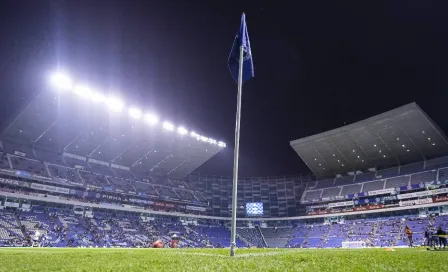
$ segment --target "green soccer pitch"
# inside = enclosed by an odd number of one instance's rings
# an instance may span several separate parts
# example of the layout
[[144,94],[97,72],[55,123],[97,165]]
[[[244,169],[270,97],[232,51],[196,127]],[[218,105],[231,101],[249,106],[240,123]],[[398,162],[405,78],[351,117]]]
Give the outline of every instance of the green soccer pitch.
[[229,249],[116,249],[56,248],[0,248],[0,271],[134,271],[258,271],[351,271],[446,271],[448,263],[448,252],[428,251],[424,248],[400,249],[391,252],[384,249],[237,249],[237,257],[228,257]]

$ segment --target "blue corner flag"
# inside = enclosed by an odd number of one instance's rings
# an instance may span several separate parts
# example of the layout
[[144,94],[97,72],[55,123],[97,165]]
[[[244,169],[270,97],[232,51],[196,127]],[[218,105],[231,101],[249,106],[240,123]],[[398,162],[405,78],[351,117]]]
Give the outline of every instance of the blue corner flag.
[[241,24],[233,44],[228,60],[228,65],[232,76],[235,81],[238,82],[239,58],[240,58],[239,54],[240,46],[243,46],[244,52],[243,72],[243,76],[242,83],[243,83],[253,77],[254,77],[254,69],[249,38],[247,27],[245,19],[245,15],[243,12],[241,19]]

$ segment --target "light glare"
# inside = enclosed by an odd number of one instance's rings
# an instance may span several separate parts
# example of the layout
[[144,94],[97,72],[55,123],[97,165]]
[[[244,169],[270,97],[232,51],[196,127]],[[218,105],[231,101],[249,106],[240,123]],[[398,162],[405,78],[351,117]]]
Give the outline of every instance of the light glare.
[[226,144],[224,142],[220,141],[218,142],[218,146],[222,147],[226,147]]
[[182,135],[188,134],[188,130],[183,127],[179,127],[178,129],[178,133]]
[[[104,103],[113,112],[122,112],[125,105],[124,101],[115,96],[107,97],[101,93],[97,93],[96,91],[92,91],[87,85],[74,85],[70,77],[60,72],[56,72],[50,76],[50,84],[56,89],[65,91],[70,90],[77,94],[94,102]],[[191,137],[204,142],[216,145],[220,147],[226,147],[226,143],[219,141],[219,142],[211,138],[198,134],[193,131],[190,132],[182,126],[177,128],[177,132],[182,135],[187,135],[188,133]],[[130,117],[137,119],[142,118],[142,111],[137,108],[132,107],[128,109]],[[159,122],[158,116],[151,114],[145,114],[143,118],[146,122],[153,125]],[[172,123],[168,122],[163,122],[163,128],[173,132],[176,128]],[[435,146],[435,143],[431,144]]]
[[75,87],[74,92],[75,93],[85,98],[90,98],[92,96],[92,92],[91,91],[87,86],[83,85],[79,85]]
[[158,123],[158,118],[154,115],[150,114],[146,114],[145,117],[145,119],[148,123],[153,125]]
[[92,93],[92,94],[91,98],[93,102],[104,102],[106,101],[106,97],[100,93],[95,93],[96,92]]
[[142,114],[140,109],[136,108],[130,108],[129,110],[129,114],[132,118],[139,119],[140,119],[141,115]]
[[174,125],[168,122],[164,122],[163,124],[163,128],[168,129],[166,130],[173,131],[174,129]]
[[70,90],[73,88],[73,84],[70,78],[67,76],[61,73],[56,73],[52,75],[50,79],[51,84],[56,88],[60,90]]
[[121,112],[123,108],[124,104],[123,103],[120,99],[113,97],[109,97],[106,102],[106,103],[110,110],[114,111],[115,112]]

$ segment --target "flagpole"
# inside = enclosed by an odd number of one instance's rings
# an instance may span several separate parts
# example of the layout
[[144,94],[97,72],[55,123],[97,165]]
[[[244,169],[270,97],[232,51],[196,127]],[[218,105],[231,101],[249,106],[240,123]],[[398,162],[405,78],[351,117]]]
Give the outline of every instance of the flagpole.
[[237,195],[238,173],[239,151],[240,129],[241,111],[242,89],[243,70],[244,54],[244,48],[241,44],[239,54],[238,86],[236,118],[235,135],[234,164],[233,171],[232,205],[231,231],[231,239],[230,256],[234,256],[236,247],[236,228],[237,206]]

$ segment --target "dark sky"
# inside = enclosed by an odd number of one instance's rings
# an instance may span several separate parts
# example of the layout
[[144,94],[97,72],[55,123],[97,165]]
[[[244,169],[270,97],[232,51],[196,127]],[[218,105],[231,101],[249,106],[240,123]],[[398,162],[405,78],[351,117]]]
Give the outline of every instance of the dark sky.
[[246,14],[255,65],[255,78],[243,86],[240,175],[247,176],[294,174],[309,171],[289,145],[289,141],[351,123],[411,102],[415,101],[446,131],[448,127],[446,108],[448,97],[448,5],[429,1],[177,1],[108,1],[104,0],[40,1],[15,1],[0,2],[0,123],[5,124],[42,88],[46,75],[57,67],[67,70],[75,77],[93,82],[102,88],[120,90],[125,100],[153,110],[173,121],[203,134],[226,142],[228,147],[198,170],[204,173],[231,176],[236,103],[236,85],[229,74],[226,62],[243,10]]

